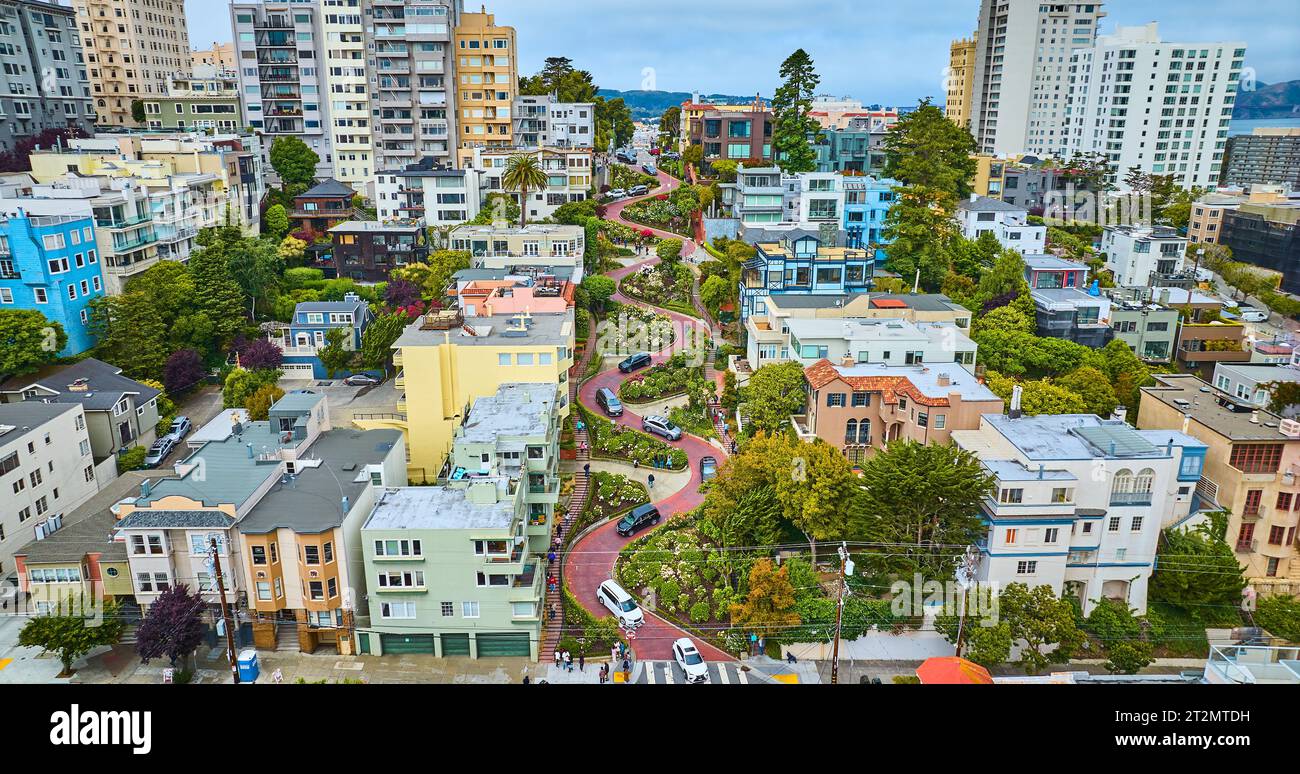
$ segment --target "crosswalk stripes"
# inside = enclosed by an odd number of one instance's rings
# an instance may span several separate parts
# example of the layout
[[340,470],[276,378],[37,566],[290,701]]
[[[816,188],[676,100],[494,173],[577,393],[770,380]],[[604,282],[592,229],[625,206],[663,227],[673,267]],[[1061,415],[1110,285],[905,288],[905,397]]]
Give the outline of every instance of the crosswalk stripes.
[[730,680],[728,675],[728,671],[725,667],[719,666],[717,670],[718,682],[721,684],[729,684]]

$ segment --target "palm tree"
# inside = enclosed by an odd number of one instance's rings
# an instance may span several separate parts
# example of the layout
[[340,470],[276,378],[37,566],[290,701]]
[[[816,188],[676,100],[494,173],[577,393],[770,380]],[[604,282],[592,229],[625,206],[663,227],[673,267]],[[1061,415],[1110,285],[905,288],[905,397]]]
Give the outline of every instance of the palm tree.
[[527,227],[527,201],[529,191],[544,188],[547,182],[547,176],[537,156],[526,154],[514,154],[508,159],[506,170],[502,177],[502,184],[508,191],[518,191],[520,195],[521,227]]

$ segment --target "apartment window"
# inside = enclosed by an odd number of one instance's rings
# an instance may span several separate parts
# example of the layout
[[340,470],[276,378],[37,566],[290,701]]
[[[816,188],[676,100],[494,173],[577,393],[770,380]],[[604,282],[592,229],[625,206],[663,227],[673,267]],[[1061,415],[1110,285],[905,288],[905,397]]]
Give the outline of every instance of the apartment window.
[[331,599],[338,597],[337,578],[328,578],[327,583],[328,597]]
[[380,557],[397,557],[422,556],[421,540],[375,540],[375,556]]
[[378,584],[380,588],[415,588],[424,586],[424,573],[420,571],[386,571],[378,574]]
[[466,601],[462,603],[462,617],[468,619],[475,619],[479,618],[479,603],[476,601]]
[[1285,532],[1285,527],[1279,526],[1272,526],[1270,530],[1268,541],[1269,545],[1282,545]]
[[442,617],[454,617],[454,603],[450,602],[442,602],[440,606]]
[[264,582],[260,581],[256,583],[257,595],[257,599],[261,601],[271,601],[271,587],[269,582]]
[[1006,545],[1013,545],[1017,543],[1018,537],[1018,529],[1006,529],[1004,536]]
[[252,565],[266,565],[267,561],[266,550],[264,546],[252,546],[251,549]]
[[1282,511],[1287,511],[1291,509],[1292,497],[1293,497],[1292,493],[1282,492],[1278,494],[1276,505],[1277,510]]
[[1072,498],[1072,489],[1068,488],[1054,488],[1052,493],[1051,502],[1054,504],[1063,504],[1071,502]]
[[843,393],[829,393],[827,396],[827,407],[844,407],[846,404],[846,395]]
[[414,602],[381,602],[380,607],[381,617],[389,619],[414,619],[416,616],[416,607]]
[[1036,561],[1019,561],[1017,564],[1017,575],[1031,575],[1036,573],[1037,563]]
[[852,394],[851,405],[854,407],[868,407],[870,404],[870,392],[856,391]]
[[313,545],[303,546],[304,558],[304,564],[309,565],[320,565],[320,547]]
[[1007,504],[1018,504],[1023,502],[1023,489],[1017,488],[1005,488],[1000,490],[999,502]]
[[1108,532],[1118,532],[1120,528],[1121,518],[1117,516],[1113,517],[1110,517],[1108,524]]
[[1233,446],[1230,455],[1230,465],[1245,473],[1267,473],[1276,472],[1279,466],[1283,448],[1281,444],[1239,444]]
[[1047,528],[1044,532],[1044,543],[1049,544],[1054,544],[1058,541],[1059,535],[1059,528]]
[[270,556],[272,564],[278,563],[278,554],[277,543],[272,542],[269,544],[270,550]]
[[323,547],[324,559],[326,563],[331,563],[334,559],[333,555],[332,542],[326,542]]
[[308,583],[309,598],[314,601],[321,601],[325,600],[323,583],[319,581],[312,581]]
[[1134,516],[1131,520],[1131,532],[1140,532],[1142,528],[1143,522],[1143,516]]

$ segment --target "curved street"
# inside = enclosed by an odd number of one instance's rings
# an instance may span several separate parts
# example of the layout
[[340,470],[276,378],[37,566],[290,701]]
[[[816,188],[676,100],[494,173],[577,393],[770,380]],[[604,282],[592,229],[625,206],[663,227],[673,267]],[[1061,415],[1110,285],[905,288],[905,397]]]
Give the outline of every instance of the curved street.
[[[564,575],[566,584],[581,604],[598,617],[609,615],[608,611],[596,600],[595,591],[600,583],[613,576],[613,568],[620,549],[633,539],[621,537],[615,532],[615,522],[609,522],[591,532],[574,544],[564,558]],[[702,438],[687,434],[673,445],[684,450],[689,458],[690,481],[683,489],[658,500],[656,491],[649,494],[666,521],[674,516],[691,511],[702,503],[704,498],[700,491],[700,461],[704,456],[725,457],[725,453]],[[648,612],[645,624],[629,639],[637,659],[667,660],[672,658],[671,647],[673,641],[690,634]],[[657,176],[662,185],[646,196],[607,205],[605,217],[633,228],[648,229],[661,239],[683,238],[683,256],[690,255],[696,250],[696,243],[679,235],[642,225],[623,219],[622,212],[629,204],[669,192],[680,185],[680,181],[659,170]],[[597,390],[605,386],[617,393],[620,383],[628,377],[611,366],[581,385],[578,394],[580,403],[593,413],[604,416],[594,399]],[[654,310],[670,317],[680,334],[684,326],[709,325],[699,319],[650,305]],[[658,264],[659,258],[653,257],[605,274],[617,282],[644,266]],[[734,660],[730,655],[692,636],[706,660]],[[621,423],[639,428],[641,417],[626,406]],[[648,306],[617,293],[612,298],[622,303],[643,307]],[[659,363],[671,356],[673,347],[653,355],[654,362]]]

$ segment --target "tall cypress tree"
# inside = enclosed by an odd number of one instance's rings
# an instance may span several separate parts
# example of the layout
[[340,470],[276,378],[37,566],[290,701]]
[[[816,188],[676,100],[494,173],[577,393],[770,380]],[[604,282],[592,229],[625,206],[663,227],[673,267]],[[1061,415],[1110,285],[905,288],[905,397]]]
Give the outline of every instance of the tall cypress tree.
[[816,170],[816,152],[812,143],[820,133],[820,125],[810,114],[813,97],[820,82],[813,61],[806,51],[800,48],[783,62],[779,73],[784,82],[776,91],[772,104],[774,116],[773,149],[777,163],[785,173],[810,172]]
[[243,291],[230,272],[225,243],[219,240],[215,241],[192,254],[187,264],[195,284],[194,303],[196,310],[204,313],[213,322],[214,338],[222,345],[228,343],[242,327],[245,313]]

